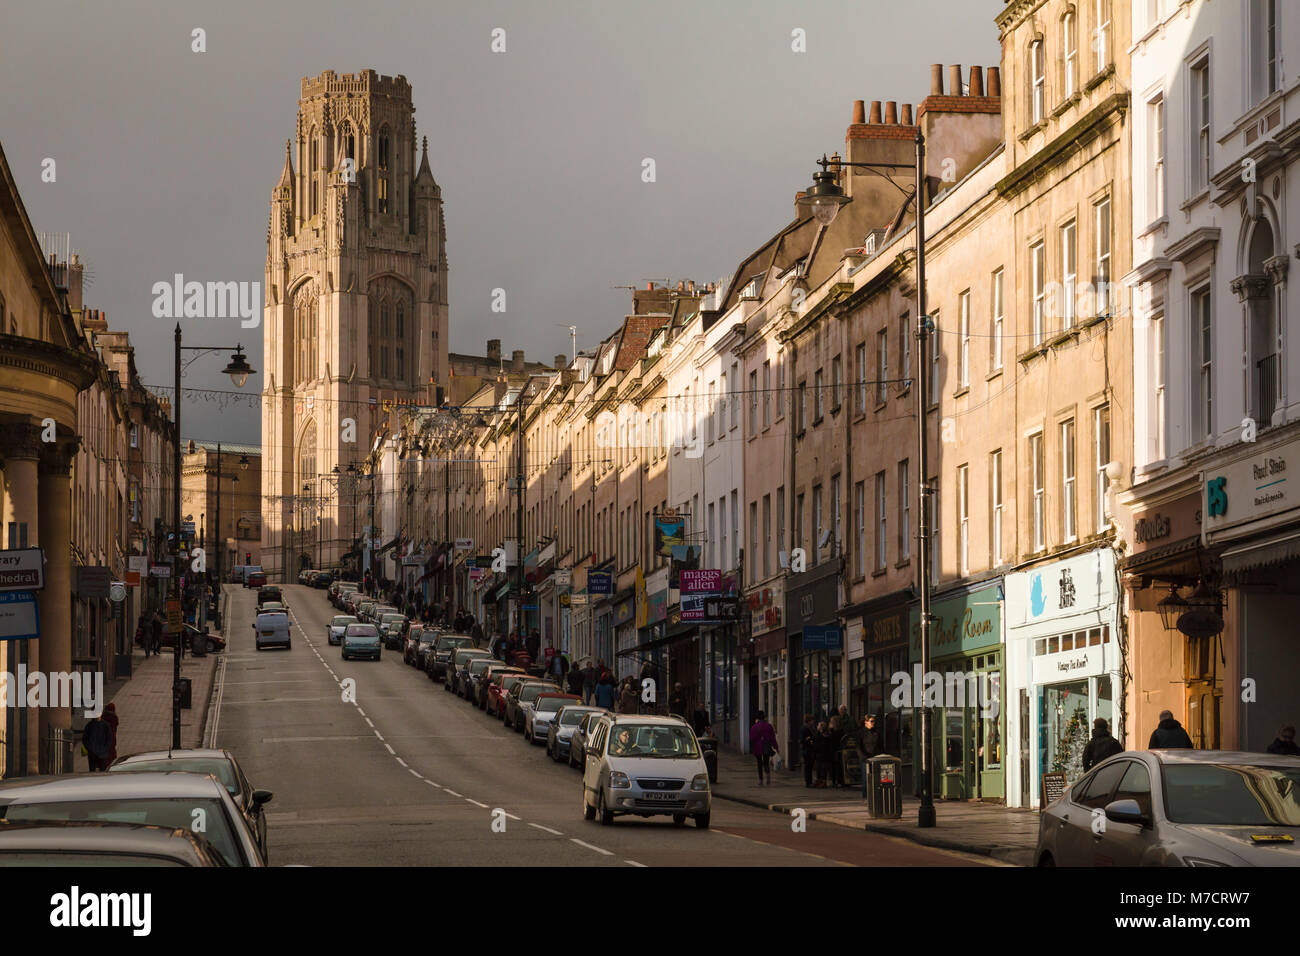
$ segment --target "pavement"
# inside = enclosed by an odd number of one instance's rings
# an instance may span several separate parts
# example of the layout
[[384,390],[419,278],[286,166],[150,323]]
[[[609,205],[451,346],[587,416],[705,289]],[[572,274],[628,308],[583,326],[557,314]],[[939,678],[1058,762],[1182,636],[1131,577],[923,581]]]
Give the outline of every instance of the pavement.
[[714,797],[790,815],[797,809],[806,810],[808,819],[911,840],[925,846],[979,855],[1011,865],[1032,866],[1039,825],[1039,811],[1018,809],[977,801],[935,801],[936,827],[921,829],[916,823],[920,801],[912,796],[902,799],[902,817],[895,819],[873,819],[866,807],[859,785],[844,789],[807,789],[800,769],[773,771],[771,784],[759,785],[754,757],[727,750],[719,754],[719,782],[713,786]]
[[[143,650],[137,647],[133,651],[131,678],[109,690],[119,718],[117,752],[119,756],[148,751],[169,749],[172,739],[172,688],[174,663],[171,650],[164,647],[161,656],[145,656]],[[201,747],[215,670],[223,652],[196,658],[187,653],[181,660],[181,676],[192,681],[192,707],[181,711],[181,743],[184,748]],[[76,761],[78,773],[85,770],[85,758],[78,753]]]

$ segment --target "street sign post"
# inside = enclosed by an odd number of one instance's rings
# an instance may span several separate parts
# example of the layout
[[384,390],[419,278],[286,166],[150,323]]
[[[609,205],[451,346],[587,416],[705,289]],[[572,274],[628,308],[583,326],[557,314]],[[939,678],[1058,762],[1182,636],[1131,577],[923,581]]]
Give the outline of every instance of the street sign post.
[[174,599],[170,599],[166,602],[168,631],[174,633],[180,633],[182,629],[182,612],[180,600]]
[[0,641],[33,639],[39,637],[39,621],[38,604],[35,594],[23,591],[0,592]]
[[25,591],[44,589],[44,562],[43,551],[40,547],[0,551],[0,591]]

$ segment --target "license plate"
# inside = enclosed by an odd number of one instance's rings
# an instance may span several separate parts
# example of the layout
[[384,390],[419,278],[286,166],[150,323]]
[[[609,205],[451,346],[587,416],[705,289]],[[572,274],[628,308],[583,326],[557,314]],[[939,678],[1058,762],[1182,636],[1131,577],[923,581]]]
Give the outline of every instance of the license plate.
[[260,635],[268,637],[274,636],[274,631],[263,630]]
[[643,799],[654,800],[679,800],[679,794],[675,792],[647,792],[643,794]]

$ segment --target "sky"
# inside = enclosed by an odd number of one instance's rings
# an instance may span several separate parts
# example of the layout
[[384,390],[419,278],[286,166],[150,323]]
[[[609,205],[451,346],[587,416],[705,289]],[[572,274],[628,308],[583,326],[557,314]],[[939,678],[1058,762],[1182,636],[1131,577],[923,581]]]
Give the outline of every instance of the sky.
[[[632,306],[628,286],[666,280],[717,281],[791,219],[794,193],[810,184],[816,158],[843,148],[854,99],[918,103],[929,91],[930,63],[995,66],[1001,53],[994,19],[1003,0],[786,0],[551,0],[337,3],[329,0],[69,3],[45,0],[6,8],[0,33],[0,139],[36,232],[68,233],[90,276],[84,305],[105,311],[111,328],[129,331],[145,384],[171,387],[173,320],[153,317],[153,285],[181,273],[189,280],[263,282],[270,197],[283,165],[285,140],[294,134],[300,79],[327,70],[405,75],[412,85],[418,136],[428,136],[431,168],[442,190],[447,231],[451,351],[483,354],[488,337],[541,362],[570,349],[569,324],[578,326],[578,348],[592,347],[615,329]],[[259,444],[261,423],[256,407],[185,397],[184,437]],[[262,331],[233,318],[182,321],[186,344],[245,347],[254,369],[262,370]],[[229,390],[224,353],[199,357],[185,373],[185,387]],[[506,289],[506,312],[491,311],[496,288]],[[192,51],[194,29],[204,30],[205,52]],[[495,29],[504,30],[505,52],[491,50]],[[655,182],[642,181],[646,158],[654,160]],[[803,30],[805,51],[795,52],[794,30]],[[244,389],[260,393],[260,373]],[[53,158],[54,182],[41,178]]]

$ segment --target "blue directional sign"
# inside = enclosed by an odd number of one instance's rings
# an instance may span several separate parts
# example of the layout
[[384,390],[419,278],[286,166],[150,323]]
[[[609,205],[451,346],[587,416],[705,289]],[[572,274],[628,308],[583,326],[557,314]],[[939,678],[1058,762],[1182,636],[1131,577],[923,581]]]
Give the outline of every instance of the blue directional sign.
[[802,645],[804,650],[837,650],[842,648],[842,633],[840,628],[836,626],[805,626],[802,631]]
[[39,637],[39,624],[38,603],[35,595],[27,591],[0,592],[0,641],[33,639]]

